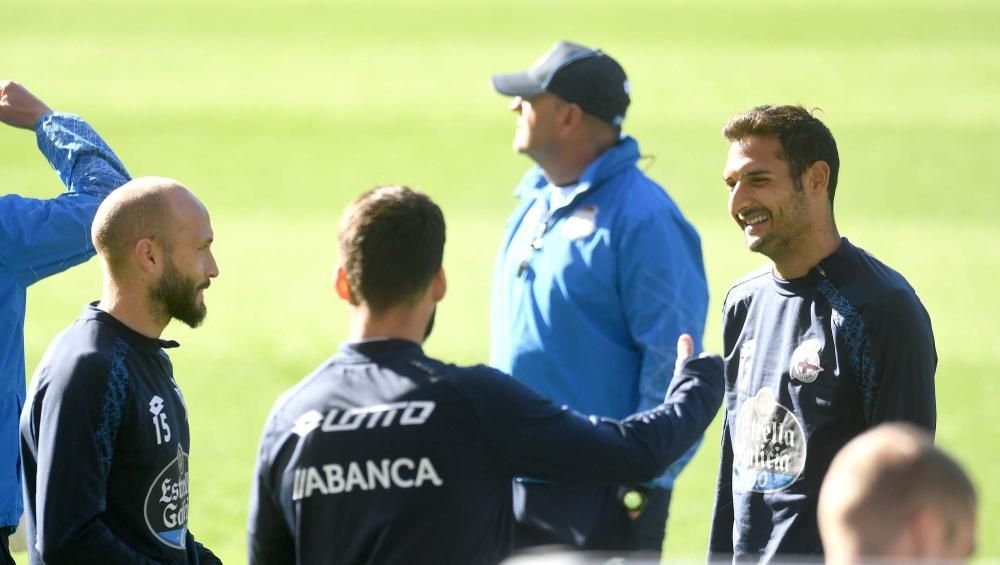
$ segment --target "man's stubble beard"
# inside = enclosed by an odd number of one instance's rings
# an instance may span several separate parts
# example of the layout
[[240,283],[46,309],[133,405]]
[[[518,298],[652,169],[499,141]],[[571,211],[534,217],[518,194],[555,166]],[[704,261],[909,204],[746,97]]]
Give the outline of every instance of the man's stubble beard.
[[194,329],[201,324],[207,313],[207,306],[197,303],[197,293],[202,288],[207,288],[209,283],[199,286],[193,279],[182,274],[173,261],[168,258],[165,264],[163,274],[150,290],[149,299],[154,315],[168,322],[172,319],[177,319]]

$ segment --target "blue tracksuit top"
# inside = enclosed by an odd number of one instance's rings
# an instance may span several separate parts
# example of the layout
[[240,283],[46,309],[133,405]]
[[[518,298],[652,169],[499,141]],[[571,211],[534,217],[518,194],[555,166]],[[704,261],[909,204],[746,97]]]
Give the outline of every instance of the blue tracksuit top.
[[[524,383],[547,398],[581,412],[617,418],[660,404],[673,371],[677,339],[682,332],[692,335],[699,350],[705,323],[708,295],[699,236],[666,192],[636,166],[640,153],[636,140],[626,136],[583,171],[577,193],[570,203],[548,215],[548,183],[539,167],[531,168],[515,191],[520,201],[508,224],[494,268],[491,314],[491,365]],[[657,481],[658,486],[671,489],[676,476],[693,454],[694,448]],[[547,214],[544,233],[538,237]]]
[[887,421],[908,421],[934,432],[936,426],[935,375],[937,357],[930,318],[910,284],[898,273],[844,238],[838,250],[799,279],[780,280],[766,267],[732,286],[724,305],[724,353],[727,388],[719,475],[710,543],[712,561],[732,558],[734,562],[767,562],[779,557],[821,560],[822,550],[817,521],[817,502],[822,482],[833,458],[842,446],[865,429]]
[[68,190],[57,197],[49,199],[33,199],[11,194],[0,196],[0,526],[16,526],[23,511],[18,454],[18,420],[25,398],[24,322],[27,286],[87,260],[95,253],[90,240],[90,229],[97,207],[107,194],[130,179],[125,167],[95,131],[79,116],[52,112],[40,119],[36,126],[37,145]]
[[417,343],[398,339],[380,339],[348,344],[276,402],[263,432],[249,511],[249,561],[251,565],[331,564],[348,565],[437,564],[486,565],[499,562],[510,550],[513,530],[512,478],[523,473],[550,480],[603,482],[644,481],[656,476],[698,438],[717,412],[723,391],[722,362],[717,356],[687,360],[678,373],[663,405],[621,421],[584,416],[548,401],[504,374],[485,366],[459,367],[427,357]]

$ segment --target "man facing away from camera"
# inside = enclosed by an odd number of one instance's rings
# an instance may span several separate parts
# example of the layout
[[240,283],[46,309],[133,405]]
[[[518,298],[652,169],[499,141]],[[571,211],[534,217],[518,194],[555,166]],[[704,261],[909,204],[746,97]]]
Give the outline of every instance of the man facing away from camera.
[[336,354],[278,400],[265,426],[250,503],[249,548],[250,564],[359,564],[428,563],[489,564],[499,562],[512,549],[512,477],[523,474],[552,480],[614,483],[650,480],[659,474],[697,440],[716,412],[722,395],[721,360],[716,357],[689,358],[695,346],[688,335],[679,340],[680,361],[667,398],[661,405],[621,421],[585,416],[555,404],[504,374],[486,366],[458,367],[426,356],[420,346],[431,329],[437,305],[447,290],[442,260],[445,238],[444,217],[427,195],[391,185],[369,191],[347,206],[339,230],[341,262],[336,275],[336,293],[348,303],[349,337]]
[[933,433],[936,421],[934,377],[937,359],[930,319],[914,290],[900,274],[838,234],[832,207],[839,174],[839,154],[832,133],[818,118],[799,106],[759,106],[731,119],[722,132],[731,143],[723,177],[730,190],[729,210],[751,250],[767,256],[772,262],[732,286],[725,301],[723,323],[727,389],[720,468],[710,546],[711,558],[766,562],[779,555],[823,555],[816,515],[820,486],[833,457],[851,438],[884,421],[909,421]]
[[18,420],[25,398],[24,324],[28,286],[83,262],[95,254],[89,235],[91,223],[100,203],[114,189],[128,181],[130,177],[123,164],[91,126],[79,116],[54,111],[17,82],[0,81],[0,121],[12,127],[34,131],[38,147],[66,187],[66,191],[54,198],[38,199],[9,194],[0,197],[0,565],[14,564],[7,544],[23,512],[18,441]]
[[172,318],[196,328],[206,316],[204,291],[219,271],[211,250],[213,233],[206,208],[188,189],[172,179],[146,177],[130,181],[107,198],[99,208],[92,229],[93,244],[98,251],[103,272],[102,300],[86,306],[79,318],[52,342],[36,372],[20,424],[29,548],[31,564],[209,564],[221,562],[188,532],[190,441],[187,410],[166,350],[179,345],[160,336]]
[[834,458],[822,487],[819,502],[819,523],[828,565],[855,565],[863,563],[905,562],[910,563],[963,563],[971,557],[976,545],[977,496],[971,480],[959,464],[947,454],[933,445],[933,440],[927,432],[910,424],[893,423],[879,425],[850,441]]
[[[491,364],[548,398],[582,412],[616,418],[659,405],[669,383],[675,358],[674,345],[681,333],[693,334],[697,348],[703,332],[708,296],[699,236],[664,190],[636,167],[640,154],[636,140],[620,132],[632,91],[623,68],[607,53],[562,40],[527,71],[493,76],[496,91],[513,98],[510,108],[518,115],[513,148],[536,162],[516,188],[518,204],[509,221],[495,265],[491,309]],[[674,479],[694,453],[694,447],[662,475],[642,485],[583,485],[548,483],[531,476],[520,478],[515,486],[518,546],[561,544],[576,548],[661,551]]]

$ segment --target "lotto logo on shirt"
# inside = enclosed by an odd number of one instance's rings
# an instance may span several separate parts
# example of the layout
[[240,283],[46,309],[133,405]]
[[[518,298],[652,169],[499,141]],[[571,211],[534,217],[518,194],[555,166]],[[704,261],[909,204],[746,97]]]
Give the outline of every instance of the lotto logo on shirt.
[[145,519],[150,532],[161,542],[170,547],[178,549],[185,549],[185,541],[187,530],[189,499],[189,489],[188,458],[178,443],[177,455],[159,474],[150,487],[145,500]]
[[406,402],[398,402],[346,409],[333,409],[325,415],[315,410],[310,410],[297,419],[292,431],[301,437],[306,435],[318,428],[323,432],[334,432],[353,431],[361,428],[372,429],[377,427],[386,428],[394,425],[405,426],[420,426],[426,422],[435,409],[435,403],[431,401],[410,401]]

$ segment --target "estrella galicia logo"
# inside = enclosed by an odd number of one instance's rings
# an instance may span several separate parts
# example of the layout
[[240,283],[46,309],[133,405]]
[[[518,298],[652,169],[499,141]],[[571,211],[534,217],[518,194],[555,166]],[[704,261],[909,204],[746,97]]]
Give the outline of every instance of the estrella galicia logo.
[[185,541],[187,530],[187,519],[189,504],[189,488],[188,457],[178,443],[176,457],[160,472],[151,485],[146,497],[144,506],[146,523],[150,531],[159,541],[172,548],[185,550]]
[[806,458],[806,442],[801,424],[793,413],[777,402],[772,389],[765,387],[760,390],[755,397],[747,399],[738,410],[733,441],[733,454],[734,486],[741,489],[764,493],[780,491],[786,488],[797,479],[804,469]]

